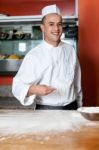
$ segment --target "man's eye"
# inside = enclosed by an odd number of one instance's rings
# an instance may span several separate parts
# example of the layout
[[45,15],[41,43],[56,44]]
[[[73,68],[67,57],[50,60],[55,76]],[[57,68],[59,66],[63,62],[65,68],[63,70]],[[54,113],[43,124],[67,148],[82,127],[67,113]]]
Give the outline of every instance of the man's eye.
[[51,23],[48,25],[52,26],[55,25]]
[[58,26],[62,26],[62,23],[59,23]]

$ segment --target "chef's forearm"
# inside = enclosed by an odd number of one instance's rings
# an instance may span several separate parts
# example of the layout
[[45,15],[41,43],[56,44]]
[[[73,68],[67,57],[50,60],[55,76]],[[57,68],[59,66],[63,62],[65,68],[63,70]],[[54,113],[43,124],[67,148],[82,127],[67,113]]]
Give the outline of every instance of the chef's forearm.
[[55,88],[45,85],[31,85],[29,88],[27,95],[28,96],[34,95],[33,94],[42,96],[47,95],[54,91],[55,90],[57,90]]
[[37,88],[36,90],[37,86],[38,85],[31,85],[28,90],[27,97],[28,97],[32,95],[37,94]]

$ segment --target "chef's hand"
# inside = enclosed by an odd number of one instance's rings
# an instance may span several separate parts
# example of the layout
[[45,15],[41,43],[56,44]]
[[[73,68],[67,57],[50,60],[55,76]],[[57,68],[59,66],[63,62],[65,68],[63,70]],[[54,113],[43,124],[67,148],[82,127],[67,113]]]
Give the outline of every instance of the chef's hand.
[[57,90],[55,88],[45,85],[31,85],[33,86],[29,86],[31,87],[29,88],[27,96],[30,96],[34,94],[38,95],[43,96],[47,95],[51,93],[55,90]]

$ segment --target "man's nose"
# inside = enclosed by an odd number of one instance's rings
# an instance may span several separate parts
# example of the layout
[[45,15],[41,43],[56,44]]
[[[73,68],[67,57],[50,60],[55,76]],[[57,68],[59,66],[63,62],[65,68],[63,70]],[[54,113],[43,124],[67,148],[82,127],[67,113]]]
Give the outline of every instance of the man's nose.
[[56,25],[53,27],[57,30],[60,28],[58,27],[60,26]]

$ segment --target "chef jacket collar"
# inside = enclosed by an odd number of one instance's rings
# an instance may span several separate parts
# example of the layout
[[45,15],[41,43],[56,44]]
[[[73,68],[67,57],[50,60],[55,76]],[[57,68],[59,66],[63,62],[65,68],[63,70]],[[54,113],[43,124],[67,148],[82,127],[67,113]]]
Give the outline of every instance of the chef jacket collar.
[[44,40],[43,43],[46,48],[50,50],[52,48],[58,48],[61,44],[61,40],[59,44],[59,45],[55,47]]

